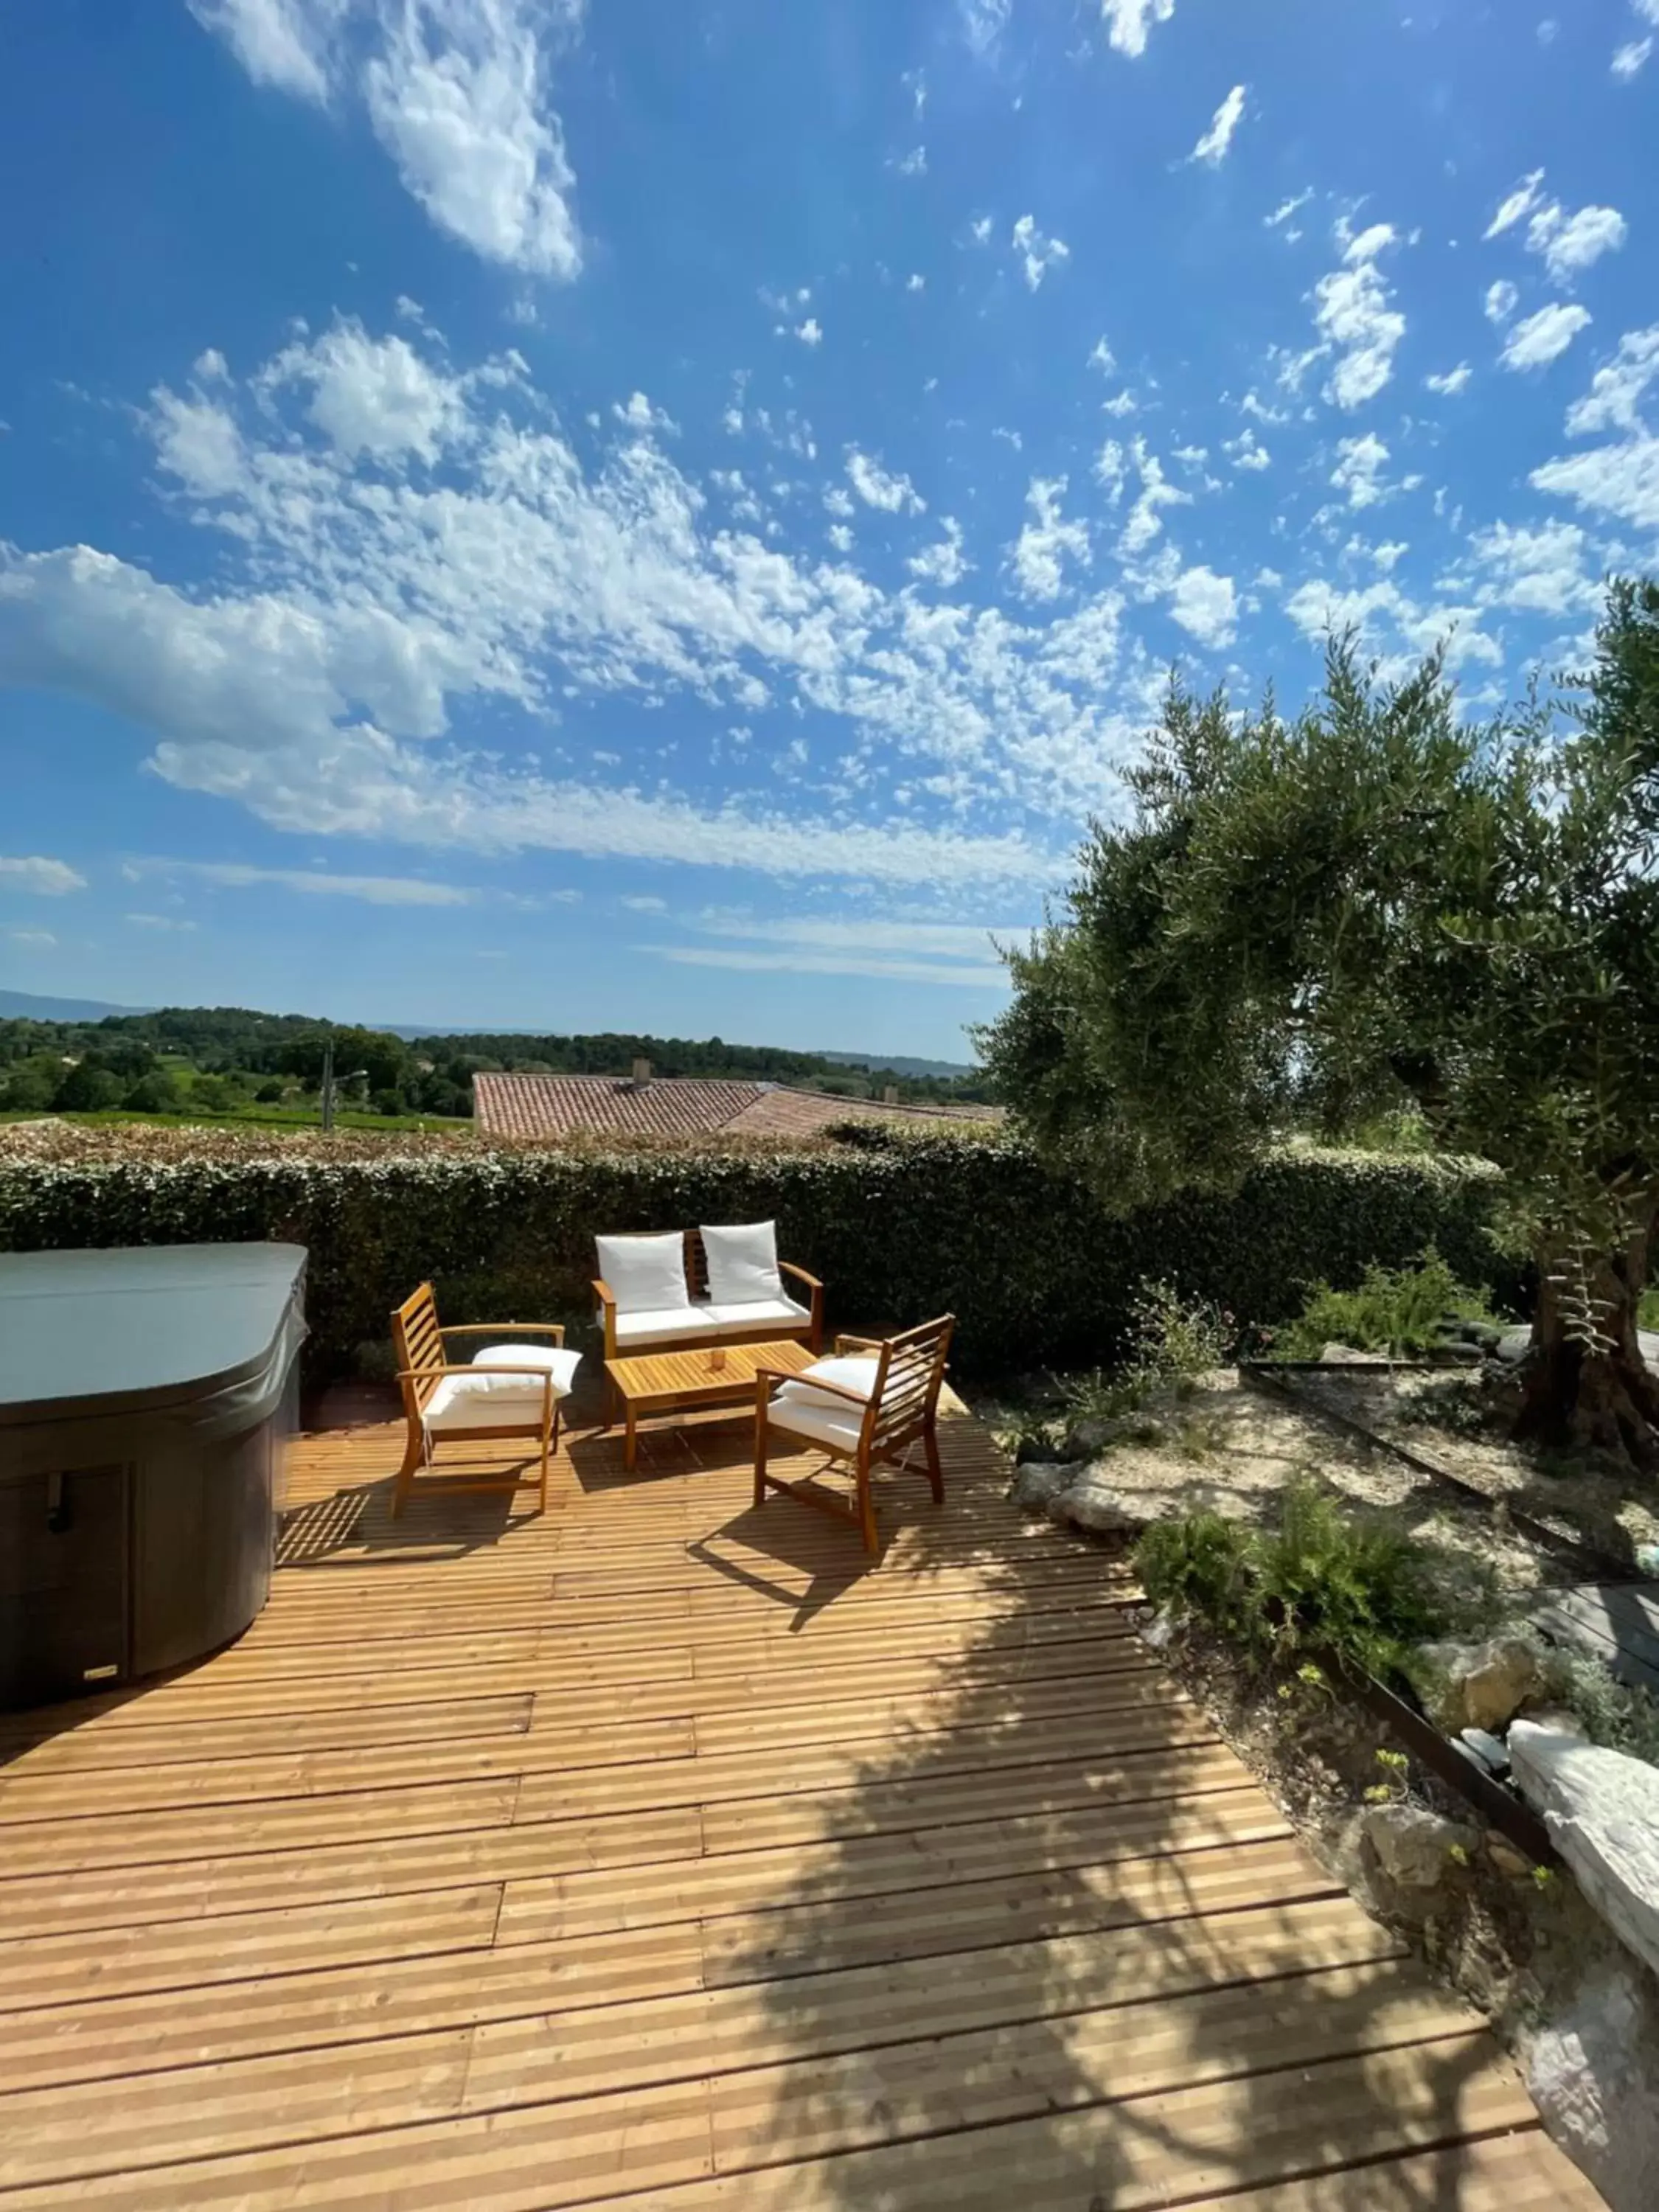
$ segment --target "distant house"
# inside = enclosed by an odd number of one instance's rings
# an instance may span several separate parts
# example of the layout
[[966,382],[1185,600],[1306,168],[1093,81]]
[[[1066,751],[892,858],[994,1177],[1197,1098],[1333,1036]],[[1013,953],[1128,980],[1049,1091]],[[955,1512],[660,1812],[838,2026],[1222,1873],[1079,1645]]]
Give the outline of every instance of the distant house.
[[937,1127],[951,1122],[1000,1121],[1000,1109],[853,1099],[769,1082],[723,1079],[653,1077],[642,1064],[632,1076],[481,1073],[473,1076],[475,1125],[486,1134],[520,1139],[556,1139],[581,1133],[684,1138],[725,1136],[806,1137],[848,1121],[869,1120]]

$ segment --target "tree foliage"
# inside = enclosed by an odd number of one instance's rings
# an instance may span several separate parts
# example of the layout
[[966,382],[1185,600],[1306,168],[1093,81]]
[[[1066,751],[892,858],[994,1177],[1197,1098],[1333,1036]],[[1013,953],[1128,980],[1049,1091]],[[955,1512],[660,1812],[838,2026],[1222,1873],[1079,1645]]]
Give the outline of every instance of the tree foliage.
[[991,1075],[1038,1146],[1128,1203],[1191,1182],[1226,1188],[1284,1131],[1302,1125],[1334,1133],[1403,1107],[1415,1109],[1437,1150],[1486,1156],[1504,1168],[1505,1226],[1512,1243],[1536,1256],[1544,1279],[1533,1414],[1599,1443],[1653,1457],[1659,1393],[1635,1353],[1634,1320],[1659,1194],[1659,595],[1651,582],[1612,586],[1591,672],[1571,685],[1565,714],[1534,699],[1484,724],[1463,719],[1439,653],[1398,683],[1362,665],[1352,636],[1330,644],[1323,696],[1290,720],[1271,698],[1243,716],[1174,686],[1143,762],[1128,772],[1128,819],[1094,827],[1064,920],[1010,958],[1016,993],[1008,1012],[979,1039]]

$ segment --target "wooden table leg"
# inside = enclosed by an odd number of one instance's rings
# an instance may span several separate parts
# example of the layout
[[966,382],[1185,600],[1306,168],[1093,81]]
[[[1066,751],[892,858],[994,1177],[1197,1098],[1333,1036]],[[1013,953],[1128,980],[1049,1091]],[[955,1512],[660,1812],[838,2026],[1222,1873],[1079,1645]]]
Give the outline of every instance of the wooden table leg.
[[635,1402],[631,1398],[627,1401],[624,1460],[625,1471],[631,1473],[635,1469],[636,1450],[636,1417]]

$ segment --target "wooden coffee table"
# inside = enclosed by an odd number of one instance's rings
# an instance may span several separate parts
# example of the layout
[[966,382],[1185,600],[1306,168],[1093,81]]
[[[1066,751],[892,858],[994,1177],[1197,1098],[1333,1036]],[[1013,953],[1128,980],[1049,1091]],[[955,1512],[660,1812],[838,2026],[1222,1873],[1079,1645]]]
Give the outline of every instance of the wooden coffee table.
[[[635,1355],[605,1363],[611,1394],[605,1425],[609,1428],[616,1401],[619,1400],[626,1417],[624,1467],[631,1473],[635,1466],[638,1416],[644,1414],[744,1403],[754,1400],[757,1376],[763,1369],[799,1374],[821,1356],[797,1340],[787,1340]],[[716,1355],[724,1362],[718,1369],[711,1363]]]

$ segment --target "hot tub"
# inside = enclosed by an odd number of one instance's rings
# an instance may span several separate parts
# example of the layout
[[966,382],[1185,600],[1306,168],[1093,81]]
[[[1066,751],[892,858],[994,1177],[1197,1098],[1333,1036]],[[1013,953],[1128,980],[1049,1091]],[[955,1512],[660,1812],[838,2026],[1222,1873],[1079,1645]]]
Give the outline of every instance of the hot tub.
[[283,1442],[296,1425],[306,1251],[296,1245],[258,1243],[0,1255],[0,1707],[33,1704],[114,1685],[194,1659],[238,1634],[257,1616],[269,1592]]

